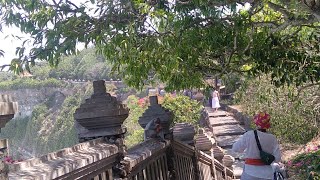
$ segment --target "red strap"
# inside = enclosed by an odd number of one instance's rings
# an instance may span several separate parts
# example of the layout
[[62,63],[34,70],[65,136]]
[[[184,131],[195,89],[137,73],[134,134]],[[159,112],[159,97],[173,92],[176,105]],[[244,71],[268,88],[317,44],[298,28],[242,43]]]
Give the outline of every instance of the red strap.
[[258,166],[262,166],[266,164],[260,159],[256,159],[246,158],[245,160],[245,164]]

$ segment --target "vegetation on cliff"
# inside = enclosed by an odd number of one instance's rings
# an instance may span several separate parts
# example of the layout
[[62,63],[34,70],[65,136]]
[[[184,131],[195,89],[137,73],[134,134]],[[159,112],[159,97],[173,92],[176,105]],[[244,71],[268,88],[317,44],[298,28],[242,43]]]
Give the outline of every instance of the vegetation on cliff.
[[27,89],[40,89],[45,87],[52,88],[66,87],[67,85],[67,83],[63,81],[58,80],[53,78],[45,79],[46,80],[41,80],[29,78],[17,78],[12,80],[2,81],[0,83],[0,90],[8,90]]
[[130,110],[128,118],[125,120],[124,124],[127,129],[127,135],[126,133],[125,143],[127,146],[129,148],[143,141],[144,139],[143,135],[144,131],[144,129],[140,126],[138,122],[140,116],[141,117],[143,113],[147,108],[147,105],[142,105],[138,103],[141,102],[137,96],[134,95],[130,95],[125,102]]
[[66,56],[62,56],[61,61],[62,62],[59,66],[51,68],[49,64],[45,62],[41,62],[37,63],[37,65],[32,67],[31,70],[32,73],[35,77],[43,79],[48,78],[62,79],[83,80],[90,81],[94,80],[103,79],[109,80],[111,79],[116,80],[119,78],[116,74],[111,71],[111,64],[107,62],[104,57],[95,53],[96,49],[94,48],[91,48],[80,51],[77,55]]
[[13,147],[13,151],[14,155],[19,156],[21,155],[25,157],[36,156],[71,146],[77,143],[78,141],[74,127],[74,119],[73,115],[75,111],[87,97],[92,94],[92,84],[87,84],[85,85],[78,85],[73,88],[74,94],[66,97],[66,96],[59,92],[53,94],[44,102],[36,106],[33,111],[31,117],[25,117],[22,119],[17,118],[10,121],[2,130],[1,137],[9,138]]

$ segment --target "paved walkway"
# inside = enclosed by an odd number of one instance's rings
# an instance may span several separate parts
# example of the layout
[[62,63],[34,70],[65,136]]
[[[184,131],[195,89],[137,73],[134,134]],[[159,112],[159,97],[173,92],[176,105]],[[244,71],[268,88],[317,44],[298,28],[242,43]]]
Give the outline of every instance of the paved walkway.
[[245,133],[245,130],[241,123],[238,121],[230,114],[228,112],[219,110],[220,111],[213,112],[212,108],[208,107],[206,107],[206,111],[208,115],[209,119],[209,125],[211,126],[213,137],[216,141],[218,145],[219,146],[226,150],[226,154],[232,155],[232,156],[236,158],[236,162],[234,163],[233,167],[236,178],[240,178],[241,175],[243,170],[243,161],[241,161],[237,160],[241,154],[237,154],[232,152],[231,150],[232,146],[241,136],[241,135]]

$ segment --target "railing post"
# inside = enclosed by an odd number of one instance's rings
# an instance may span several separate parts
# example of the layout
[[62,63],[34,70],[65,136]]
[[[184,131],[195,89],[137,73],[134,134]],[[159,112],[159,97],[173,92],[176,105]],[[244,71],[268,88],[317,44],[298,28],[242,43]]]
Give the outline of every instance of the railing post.
[[[156,119],[160,119],[161,132],[166,139],[171,141],[172,143],[173,138],[171,133],[169,129],[171,123],[173,119],[173,114],[168,110],[161,106],[162,105],[158,103],[158,97],[156,96],[149,96],[149,99],[150,105],[148,108],[139,119],[138,121],[140,125],[145,131],[145,140],[153,137],[149,137],[150,133],[149,132],[153,133],[156,132],[156,128],[151,126],[153,125],[148,123],[151,123]],[[167,163],[169,174],[169,179],[171,180],[175,180],[176,178],[176,172],[174,162],[174,152],[172,146],[170,145],[167,149],[166,151]]]
[[166,153],[167,159],[167,163],[169,174],[169,179],[172,180],[176,180],[177,178],[177,177],[174,161],[175,156],[174,155],[174,151],[172,145],[171,145],[167,148]]
[[222,160],[222,161],[226,168],[225,167],[225,172],[226,180],[228,176],[227,169],[228,168],[232,170],[233,168],[232,166],[235,161],[235,159],[230,155],[224,155],[223,159]]
[[213,150],[211,150],[212,164],[212,170],[214,175],[214,179],[217,180],[217,172],[215,162],[214,153],[213,155]]
[[[214,157],[212,153],[212,149],[215,144],[215,140],[208,135],[203,128],[199,129],[199,133],[197,135],[195,139],[196,143],[195,145],[197,149],[201,150],[202,151],[212,157],[212,159],[214,159]],[[215,179],[217,179],[216,174],[215,165],[213,160],[212,162],[212,169]]]
[[101,80],[97,81],[94,81],[93,84],[94,91],[93,95],[82,104],[76,111],[74,115],[75,121],[75,125],[78,135],[79,142],[83,142],[102,137],[104,138],[106,142],[117,145],[119,149],[119,154],[118,161],[113,169],[113,177],[122,177],[126,176],[126,172],[123,170],[123,166],[121,163],[124,157],[126,152],[126,148],[124,144],[124,136],[126,132],[126,128],[122,126],[123,122],[127,118],[129,113],[129,109],[115,98],[106,92],[105,81]]
[[[17,102],[13,102],[11,96],[7,95],[0,95],[0,130],[1,132],[1,128],[5,127],[6,123],[10,121],[14,116],[14,115],[18,110],[18,104]],[[0,179],[3,180],[8,180],[9,166],[7,163],[11,163],[6,161],[10,161],[9,159],[5,160],[6,156],[7,158],[9,154],[9,149],[8,140],[6,139],[1,139],[0,142]]]
[[215,141],[214,139],[210,137],[207,133],[205,133],[204,129],[200,128],[198,133],[195,139],[196,142],[195,147],[200,150],[204,152],[209,155],[211,155],[211,150]]
[[200,180],[200,174],[198,162],[199,162],[198,154],[198,150],[195,148],[194,154],[192,158],[194,169],[194,171],[195,175],[194,173],[195,180]]

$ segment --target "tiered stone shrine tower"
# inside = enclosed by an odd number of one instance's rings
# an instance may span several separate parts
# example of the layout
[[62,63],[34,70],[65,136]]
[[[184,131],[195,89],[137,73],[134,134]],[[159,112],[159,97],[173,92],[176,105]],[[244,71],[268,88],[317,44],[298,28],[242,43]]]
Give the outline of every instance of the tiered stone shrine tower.
[[118,101],[117,101],[116,97],[111,96],[110,94],[106,92],[105,82],[102,80],[93,82],[94,93],[90,98],[85,100],[85,101],[76,111],[74,115],[75,121],[75,126],[78,134],[79,142],[83,142],[101,137],[120,136],[124,135],[126,131],[126,128],[122,126],[123,122],[127,118],[129,113],[129,109],[125,105]]
[[163,129],[162,130],[165,135],[170,133],[170,125],[173,119],[173,114],[167,109],[161,106],[162,105],[158,103],[158,97],[156,96],[151,96],[149,97],[150,105],[148,108],[139,119],[138,121],[140,125],[143,129],[145,129],[147,124],[152,120],[158,118],[160,119],[160,122]]

